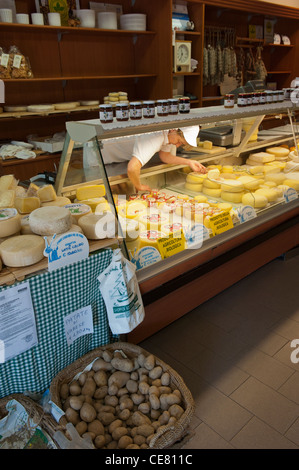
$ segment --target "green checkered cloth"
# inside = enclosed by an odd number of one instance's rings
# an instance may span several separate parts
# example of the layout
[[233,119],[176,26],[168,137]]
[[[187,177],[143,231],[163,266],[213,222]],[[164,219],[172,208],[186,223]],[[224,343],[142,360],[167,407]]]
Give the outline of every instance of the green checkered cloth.
[[[97,278],[101,272],[107,268],[111,262],[113,250],[109,248],[94,254],[83,260],[53,271],[34,276],[16,284],[20,285],[24,282],[29,282],[36,323],[38,344],[29,350],[15,357],[0,365],[0,399],[12,393],[23,393],[27,391],[37,393],[41,393],[46,390],[57,373],[83,355],[97,347],[117,341],[119,336],[113,335],[110,329],[105,304],[101,295]],[[77,339],[68,347],[64,329],[64,317],[81,308],[91,305],[93,316],[93,334],[87,334]],[[0,291],[5,290],[12,287],[3,287]]]

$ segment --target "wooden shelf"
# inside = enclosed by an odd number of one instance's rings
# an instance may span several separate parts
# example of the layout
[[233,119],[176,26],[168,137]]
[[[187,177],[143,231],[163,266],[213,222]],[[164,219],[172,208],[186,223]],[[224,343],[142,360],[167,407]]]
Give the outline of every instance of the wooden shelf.
[[260,43],[264,43],[264,39],[251,38],[245,37],[236,37],[236,42],[245,42]]
[[79,106],[73,109],[65,110],[56,110],[37,113],[39,112],[4,112],[0,113],[0,120],[7,119],[15,119],[28,117],[45,116],[61,114],[65,114],[76,113],[81,112],[94,111],[98,110],[99,106],[97,105],[95,106]]
[[175,72],[174,71],[173,76],[199,76],[202,74],[199,72]]
[[193,31],[179,30],[174,30],[175,32],[175,34],[180,34],[194,36],[201,36],[201,32],[197,31]]
[[36,82],[57,81],[68,81],[73,80],[71,81],[82,80],[97,80],[118,79],[143,78],[156,77],[157,74],[123,74],[116,75],[112,74],[112,75],[85,76],[72,76],[50,77],[37,77],[25,79],[2,79],[6,83],[20,83],[20,84]]
[[291,71],[267,71],[267,74],[271,75],[274,74],[290,74],[293,72]]
[[281,47],[288,48],[292,48],[295,46],[292,44],[288,45],[286,44],[282,44],[268,43],[264,43],[264,47]]

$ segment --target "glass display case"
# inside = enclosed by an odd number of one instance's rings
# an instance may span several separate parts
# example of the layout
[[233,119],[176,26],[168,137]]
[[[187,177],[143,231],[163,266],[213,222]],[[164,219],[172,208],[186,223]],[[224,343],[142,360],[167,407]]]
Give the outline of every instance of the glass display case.
[[[293,119],[293,112],[298,108],[290,100],[279,103],[227,109],[222,106],[193,109],[188,113],[121,122],[114,118],[112,123],[104,124],[99,120],[78,121],[66,123],[66,137],[55,186],[57,194],[67,196],[74,202],[91,204],[94,213],[98,215],[100,236],[105,238],[105,216],[108,212],[114,214],[118,239],[124,253],[136,265],[138,280],[147,279],[164,270],[169,270],[180,263],[243,234],[254,227],[260,226],[288,211],[298,207],[299,179],[299,159],[296,139],[297,129]],[[199,126],[197,147],[185,146],[178,149],[177,154],[185,159],[186,163],[170,164],[162,163],[157,153],[142,167],[140,177],[142,184],[149,186],[150,190],[136,192],[127,174],[127,165],[130,154],[128,150],[134,141],[146,135],[151,139],[172,129],[185,129],[191,126]],[[289,115],[289,124],[265,131],[257,131],[265,116],[278,116],[282,114]],[[77,197],[78,188],[98,186],[103,184],[105,197],[81,201]],[[199,161],[206,167],[206,174],[193,172],[187,163],[191,160]]]

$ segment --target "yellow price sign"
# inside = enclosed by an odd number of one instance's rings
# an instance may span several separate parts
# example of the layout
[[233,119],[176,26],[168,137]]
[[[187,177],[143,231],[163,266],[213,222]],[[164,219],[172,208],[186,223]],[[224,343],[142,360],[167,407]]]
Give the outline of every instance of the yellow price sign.
[[231,215],[228,211],[224,211],[214,216],[209,219],[210,225],[211,231],[212,229],[213,236],[220,234],[234,227]]
[[160,253],[163,259],[167,258],[184,250],[185,248],[185,239],[184,234],[182,230],[180,230],[172,233],[170,233],[168,237],[160,238],[157,241]]

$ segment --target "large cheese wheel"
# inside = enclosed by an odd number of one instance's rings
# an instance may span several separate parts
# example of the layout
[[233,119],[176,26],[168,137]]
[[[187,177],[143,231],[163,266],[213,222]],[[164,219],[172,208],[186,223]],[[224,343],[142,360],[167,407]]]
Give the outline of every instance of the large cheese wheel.
[[253,193],[247,193],[242,196],[242,204],[251,206],[255,208],[261,208],[266,207],[268,203],[268,200],[265,195]]
[[225,191],[221,191],[221,199],[224,199],[222,200],[231,202],[235,203],[239,203],[242,202],[242,198],[245,193],[244,192],[237,192]]
[[254,153],[249,155],[249,159],[256,162],[261,163],[271,162],[271,161],[275,160],[275,156],[273,154],[266,152],[257,152],[259,153]]
[[215,189],[219,189],[221,188],[221,184],[214,181],[208,180],[210,179],[205,179],[203,182],[203,186],[204,188]]
[[3,208],[5,209],[0,209],[0,238],[3,238],[11,236],[15,234],[21,230],[21,218],[16,209],[14,208]]
[[220,174],[220,170],[217,168],[213,168],[215,169],[210,169],[207,174],[207,178],[211,180],[215,180],[215,179],[219,178]]
[[273,147],[266,149],[266,152],[271,154],[275,156],[276,159],[283,159],[288,157],[289,153],[289,149],[287,149],[283,147],[277,146],[279,147]]
[[205,187],[204,186],[202,192],[206,195],[212,197],[220,197],[221,195],[221,189],[213,189]]
[[203,180],[207,178],[207,174],[203,174],[194,172],[192,172],[187,175],[186,180],[187,183],[195,183],[200,184],[204,181]]
[[29,266],[38,262],[44,258],[44,254],[45,242],[43,238],[37,235],[20,235],[18,236],[14,236],[8,239],[1,243],[0,248],[0,252],[2,260],[5,265],[9,267],[18,267]]
[[34,197],[16,197],[15,200],[15,206],[19,213],[22,214],[27,214],[40,207],[40,199],[37,197],[32,196]]
[[43,202],[48,202],[53,201],[55,200],[57,196],[54,187],[50,184],[49,184],[42,187],[37,190],[37,197],[39,197],[40,201]]
[[236,180],[232,179],[230,180],[228,179],[225,181],[226,182],[221,184],[221,190],[224,191],[236,192],[240,192],[244,191],[244,186],[242,182],[238,179]]
[[77,224],[79,219],[84,215],[91,213],[91,209],[89,205],[78,203],[70,203],[64,206],[64,207],[70,211],[72,218],[72,223]]
[[202,191],[203,185],[204,184],[198,183],[200,184],[188,183],[186,181],[185,185],[185,189],[190,190],[188,191],[198,192]]
[[63,207],[66,205],[71,203],[71,201],[69,198],[62,196],[57,196],[55,200],[47,202],[42,202],[41,205],[42,207],[53,206]]
[[[83,235],[83,230],[79,225],[73,224],[72,224],[70,229],[68,231],[58,235],[64,235],[65,233],[69,233],[73,232],[82,233]],[[48,243],[50,244],[53,238],[53,236],[48,236],[47,239],[48,239]]]
[[105,196],[106,193],[104,185],[87,185],[77,188],[76,193],[76,198],[80,201],[93,198],[97,198]]
[[55,233],[63,233],[69,230],[72,224],[72,221],[70,211],[63,207],[49,206],[47,207],[41,207],[37,209],[30,213],[29,218],[29,222],[31,230],[36,234],[41,235],[52,235]]
[[272,188],[261,188],[257,190],[256,190],[254,194],[259,194],[265,196],[268,200],[270,202],[275,202],[278,198],[278,193]]
[[94,213],[95,209],[99,203],[106,202],[106,200],[104,197],[100,197],[98,198],[91,198],[83,200],[74,199],[74,203],[78,203],[88,205]]
[[283,183],[286,178],[286,177],[285,173],[277,172],[279,173],[274,173],[266,174],[265,177],[265,181],[271,181],[276,183],[277,184],[283,184]]
[[96,214],[92,213],[82,216],[78,221],[78,225],[82,228],[83,232],[87,239],[93,240],[109,238],[112,238],[116,236],[116,221],[115,217],[112,212],[108,211],[101,214],[100,213]]
[[254,178],[249,175],[245,176],[242,176],[238,178],[238,181],[242,183],[243,184],[245,189],[252,190],[256,189],[258,188],[260,183],[259,183],[258,179]]
[[283,184],[292,188],[296,190],[297,191],[299,191],[299,180],[293,179],[285,179],[283,182]]

